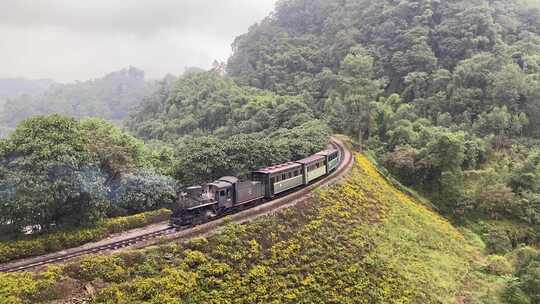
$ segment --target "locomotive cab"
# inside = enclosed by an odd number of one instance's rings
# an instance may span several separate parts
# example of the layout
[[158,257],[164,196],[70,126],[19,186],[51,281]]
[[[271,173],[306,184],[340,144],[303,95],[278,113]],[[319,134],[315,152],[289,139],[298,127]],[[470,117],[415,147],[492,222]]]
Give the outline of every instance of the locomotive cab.
[[219,208],[230,208],[234,205],[233,192],[233,185],[227,182],[219,180],[212,183],[208,185],[208,192],[214,197],[215,201],[217,201]]

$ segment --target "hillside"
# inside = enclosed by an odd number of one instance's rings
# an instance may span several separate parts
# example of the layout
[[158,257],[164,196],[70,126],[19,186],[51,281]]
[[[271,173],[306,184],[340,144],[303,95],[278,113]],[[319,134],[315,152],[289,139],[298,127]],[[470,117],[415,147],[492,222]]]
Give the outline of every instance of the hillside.
[[[331,134],[346,134],[363,152],[346,184],[318,191],[310,202],[247,225],[233,225],[209,238],[113,256],[93,257],[39,274],[0,275],[0,297],[9,295],[28,303],[91,292],[97,303],[440,303],[540,303],[540,75],[540,0],[279,0],[273,12],[235,39],[225,71],[221,65],[210,71],[192,70],[179,78],[167,77],[160,83],[148,85],[139,69],[124,70],[94,81],[56,87],[39,97],[24,96],[0,102],[0,134],[19,126],[9,137],[0,140],[0,194],[4,194],[0,207],[0,229],[10,229],[16,239],[31,225],[43,239],[60,228],[78,230],[86,222],[94,224],[108,217],[161,208],[160,186],[171,203],[175,202],[173,184],[181,188],[227,175],[242,176],[257,168],[301,158],[325,147]],[[104,121],[89,119],[79,121],[56,115],[21,120],[30,115],[57,112],[76,117],[97,116],[123,123],[132,136]]]
[[83,292],[79,288],[89,283],[98,290],[94,303],[225,303],[295,303],[299,301],[306,303],[454,303],[457,298],[464,295],[464,284],[469,281],[469,274],[475,272],[473,262],[477,249],[468,243],[462,234],[441,217],[394,187],[381,176],[373,165],[363,155],[357,155],[355,165],[348,179],[341,185],[319,190],[313,199],[278,214],[269,216],[246,225],[231,224],[223,231],[211,237],[194,239],[186,244],[171,244],[145,250],[109,256],[88,257],[79,262],[60,268],[55,267],[33,280],[30,274],[0,274],[0,300],[19,299],[24,303],[39,302],[57,296],[71,299],[72,293]]
[[0,98],[12,98],[22,94],[33,95],[40,95],[56,83],[52,80],[48,79],[31,80],[19,78],[5,78],[0,80]]
[[36,115],[43,115],[57,113],[77,118],[94,117],[103,118],[112,121],[120,122],[127,114],[130,108],[134,107],[142,102],[143,98],[153,92],[157,87],[157,83],[145,81],[144,72],[135,68],[130,68],[108,74],[102,78],[88,81],[68,84],[56,84],[48,86],[38,94],[34,95],[28,94],[6,98],[4,105],[0,107],[0,136],[6,134],[14,129],[18,123],[27,118]]
[[[275,11],[235,40],[227,68],[228,74],[236,83],[270,91],[283,96],[300,96],[316,117],[326,122],[334,131],[348,134],[382,165],[383,170],[430,200],[438,212],[460,227],[469,229],[486,244],[486,253],[498,255],[490,260],[502,263],[511,280],[497,281],[501,285],[506,285],[506,303],[534,303],[540,301],[540,259],[536,250],[540,244],[540,28],[540,0],[461,0],[443,1],[421,0],[349,0],[284,0],[277,3]],[[523,250],[531,250],[531,257],[516,263]]]

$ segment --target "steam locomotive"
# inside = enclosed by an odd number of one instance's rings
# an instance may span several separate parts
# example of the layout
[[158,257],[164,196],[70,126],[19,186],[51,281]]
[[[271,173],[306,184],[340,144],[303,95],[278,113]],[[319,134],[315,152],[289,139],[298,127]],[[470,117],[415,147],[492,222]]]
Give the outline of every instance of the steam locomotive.
[[180,227],[200,224],[229,213],[267,201],[297,188],[303,187],[324,176],[328,175],[338,168],[340,156],[337,149],[327,149],[301,160],[289,162],[265,168],[251,172],[251,180],[243,181],[231,176],[223,177],[211,183],[198,186],[189,187],[179,194],[177,203],[170,220],[170,225],[174,227]]

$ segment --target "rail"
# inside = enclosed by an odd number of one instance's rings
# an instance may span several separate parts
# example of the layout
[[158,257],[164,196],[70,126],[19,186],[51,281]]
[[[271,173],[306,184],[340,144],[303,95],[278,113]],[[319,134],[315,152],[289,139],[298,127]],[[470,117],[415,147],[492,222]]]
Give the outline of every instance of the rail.
[[[188,238],[209,233],[222,225],[226,220],[221,217],[195,227],[190,227],[181,229],[170,227],[132,237],[115,242],[98,246],[74,251],[67,253],[59,253],[39,259],[39,257],[34,257],[31,261],[25,262],[25,259],[0,265],[0,272],[14,272],[27,270],[44,266],[50,264],[62,262],[85,255],[118,250],[129,247],[143,248],[155,244],[157,241],[165,239],[170,241],[181,238]],[[336,170],[328,176],[308,186],[287,194],[278,198],[260,205],[235,213],[226,215],[234,222],[244,223],[252,220],[256,218],[288,207],[308,198],[308,196],[313,189],[333,183],[341,178],[351,167],[354,160],[351,153],[347,150],[342,142],[333,138],[332,143],[338,150],[340,154],[340,164]]]

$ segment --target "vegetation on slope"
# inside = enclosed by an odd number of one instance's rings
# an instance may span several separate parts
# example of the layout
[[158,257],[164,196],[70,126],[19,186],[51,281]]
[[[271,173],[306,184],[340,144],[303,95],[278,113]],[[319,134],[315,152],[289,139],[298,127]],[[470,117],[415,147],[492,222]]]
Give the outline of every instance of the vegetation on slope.
[[12,98],[23,94],[30,95],[37,95],[41,94],[53,85],[55,85],[55,81],[48,79],[40,79],[32,80],[20,78],[2,78],[0,81],[0,98]]
[[18,123],[34,115],[43,115],[57,113],[77,118],[96,117],[112,121],[119,122],[126,116],[130,108],[136,106],[148,95],[156,89],[157,84],[153,82],[146,82],[144,78],[144,71],[132,67],[108,74],[102,78],[83,82],[78,82],[71,84],[49,84],[44,92],[34,95],[26,94],[8,97],[3,107],[0,107],[0,136],[6,135],[15,128]]
[[[28,231],[43,233],[94,225],[106,217],[124,216],[171,206],[174,201],[178,188],[209,181],[228,175],[244,175],[255,169],[305,157],[326,148],[330,132],[324,123],[314,120],[302,103],[293,98],[279,98],[258,90],[238,87],[229,79],[211,71],[188,74],[173,83],[169,77],[161,84],[164,91],[169,84],[174,87],[170,94],[156,100],[149,98],[127,124],[137,134],[150,141],[150,146],[102,119],[88,118],[79,121],[61,115],[37,116],[22,121],[12,133],[0,142],[0,229],[11,238]],[[188,119],[191,114],[196,123],[193,128],[181,129],[179,119]],[[249,116],[258,111],[272,118]],[[20,252],[9,256],[22,256],[28,253]],[[153,112],[147,109],[153,108],[157,101],[157,110]],[[236,129],[243,125],[248,129]],[[259,123],[273,124],[268,127]],[[167,107],[172,100],[171,109]]]
[[262,218],[246,225],[231,224],[225,230],[207,238],[196,238],[185,244],[172,244],[149,249],[110,256],[87,257],[60,270],[53,270],[56,276],[42,274],[26,289],[19,284],[28,280],[28,274],[1,274],[0,296],[24,303],[44,301],[56,296],[65,297],[80,290],[74,287],[89,283],[98,289],[94,303],[288,303],[452,303],[461,292],[463,284],[471,265],[475,250],[448,222],[410,197],[397,190],[384,179],[364,156],[357,155],[355,165],[349,178],[342,184],[319,190],[313,199],[280,213]]
[[283,0],[278,2],[274,12],[235,40],[226,71],[237,83],[252,86],[285,96],[301,96],[317,117],[327,122],[332,129],[346,133],[354,138],[404,184],[429,197],[438,210],[457,224],[470,228],[486,242],[487,252],[503,255],[523,245],[539,246],[540,188],[539,144],[540,124],[540,47],[540,2],[536,0],[473,0],[440,1],[420,0],[381,1],[365,0],[340,1],[314,0]]
[[0,242],[0,263],[27,257],[36,256],[76,247],[92,241],[96,241],[104,239],[112,234],[146,226],[150,224],[167,221],[172,213],[169,209],[160,209],[160,210],[145,212],[134,215],[107,219],[92,227],[56,231],[50,234],[18,236],[18,239],[6,240],[4,235]]
[[147,99],[126,118],[125,124],[134,135],[145,140],[154,146],[171,146],[170,164],[172,165],[168,173],[173,176],[184,186],[204,182],[226,175],[245,175],[251,170],[269,165],[299,159],[324,149],[328,142],[330,131],[325,122],[317,119],[302,97],[278,96],[269,92],[237,85],[230,77],[220,75],[216,70],[190,72],[174,82],[163,81],[159,90]]
[[157,157],[138,140],[120,130],[110,123],[97,119],[89,119],[81,121],[58,115],[34,117],[25,121],[5,140],[0,141],[0,225],[4,234],[33,230],[37,232],[48,232],[63,228],[92,225],[100,221],[106,215],[111,216],[131,214],[157,209],[172,203],[176,196],[175,181],[168,177],[160,175],[158,170],[152,169]]

